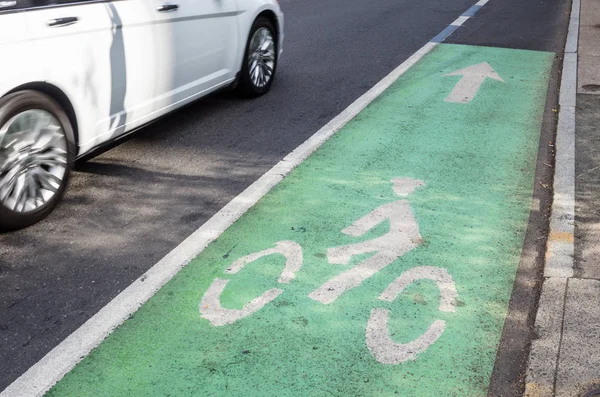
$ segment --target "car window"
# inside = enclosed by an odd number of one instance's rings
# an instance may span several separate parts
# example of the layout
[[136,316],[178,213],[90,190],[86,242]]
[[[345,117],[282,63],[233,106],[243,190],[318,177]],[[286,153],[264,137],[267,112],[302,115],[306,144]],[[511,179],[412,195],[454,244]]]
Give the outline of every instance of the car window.
[[4,11],[13,10],[27,9],[47,6],[58,5],[65,5],[73,3],[80,3],[96,1],[98,0],[0,0],[0,12]]
[[4,1],[0,1],[0,10],[11,9],[16,8],[17,4],[17,1],[15,0],[2,0]]
[[42,6],[47,4],[48,0],[0,0],[0,11],[11,10],[22,9]]
[[81,3],[92,2],[96,2],[99,0],[49,0],[49,1],[51,4],[62,5],[74,3]]

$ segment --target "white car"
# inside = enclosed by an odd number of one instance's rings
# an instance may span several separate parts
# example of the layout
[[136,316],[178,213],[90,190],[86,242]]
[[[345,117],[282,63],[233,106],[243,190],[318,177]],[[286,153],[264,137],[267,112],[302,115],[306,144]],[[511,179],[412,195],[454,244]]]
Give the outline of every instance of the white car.
[[0,200],[0,229],[17,229],[33,224],[50,213],[63,194],[73,162],[85,154],[217,89],[232,86],[248,96],[258,96],[268,91],[273,81],[283,40],[283,15],[276,0],[0,0]]

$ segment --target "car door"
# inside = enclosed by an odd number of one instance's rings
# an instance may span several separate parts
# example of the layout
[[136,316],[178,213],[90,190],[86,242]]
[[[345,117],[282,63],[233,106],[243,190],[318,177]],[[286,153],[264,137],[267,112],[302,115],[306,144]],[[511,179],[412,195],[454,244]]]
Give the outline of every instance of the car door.
[[[0,0],[0,53],[3,59],[10,60],[11,64],[6,64],[1,68],[0,79],[0,97],[7,93],[6,92],[23,83],[21,79],[23,75],[28,75],[27,70],[32,68],[30,60],[33,45],[29,39],[29,33],[26,27],[26,22],[22,12],[23,8],[29,5],[21,0]],[[18,67],[12,66],[17,62],[22,63],[22,66]]]
[[126,0],[110,2],[101,2],[86,0],[34,0],[39,3],[44,2],[44,7],[25,13],[32,38],[36,41],[36,55],[40,61],[39,65],[48,81],[62,90],[70,99],[76,112],[79,130],[80,154],[145,122],[151,116],[154,91],[153,81],[155,73],[151,23],[145,0]]
[[150,0],[153,8],[155,22],[154,30],[159,66],[157,80],[157,111],[164,113],[196,98],[218,86],[233,80],[237,71],[233,67],[239,49],[237,16],[240,12],[237,7],[237,0],[168,0]]
[[[111,68],[111,92],[109,118],[100,120],[96,131],[109,131],[109,134],[116,135],[136,128],[155,118],[152,114],[154,108],[152,100],[155,96],[156,56],[152,31],[152,16],[148,9],[147,0],[119,0],[105,3],[105,8],[111,20],[113,39],[110,50]],[[120,123],[125,121],[125,127]],[[120,127],[120,131],[113,130]]]

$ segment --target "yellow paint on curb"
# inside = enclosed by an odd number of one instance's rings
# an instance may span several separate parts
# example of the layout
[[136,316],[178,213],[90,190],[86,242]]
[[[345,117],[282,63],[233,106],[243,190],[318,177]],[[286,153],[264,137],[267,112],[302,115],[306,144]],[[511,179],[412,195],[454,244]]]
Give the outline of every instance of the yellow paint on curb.
[[527,383],[525,392],[524,397],[551,397],[554,395],[552,387],[548,386],[541,385],[534,382],[529,382],[531,383]]
[[554,231],[550,233],[548,241],[551,242],[558,242],[573,243],[574,241],[574,237],[573,233],[567,232],[558,232]]

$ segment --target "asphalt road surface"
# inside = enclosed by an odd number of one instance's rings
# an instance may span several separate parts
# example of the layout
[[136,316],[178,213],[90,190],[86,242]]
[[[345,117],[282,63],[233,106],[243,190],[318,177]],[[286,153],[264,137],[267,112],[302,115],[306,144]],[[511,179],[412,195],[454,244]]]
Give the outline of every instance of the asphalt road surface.
[[[234,197],[448,25],[473,4],[473,0],[439,1],[382,0],[375,2],[352,0],[281,0],[286,19],[284,51],[272,90],[268,95],[254,100],[243,100],[229,94],[217,94],[197,102],[147,127],[122,144],[77,166],[63,202],[48,219],[26,230],[0,235],[0,391],[6,387],[200,226]],[[556,52],[559,57],[564,44],[570,3],[562,0],[491,0],[486,7],[453,34],[447,42]],[[509,387],[520,374],[496,368],[497,388]],[[556,85],[551,83],[550,103],[555,97]],[[553,120],[547,120],[543,128],[551,130]],[[511,305],[511,310],[519,310],[518,303]]]

